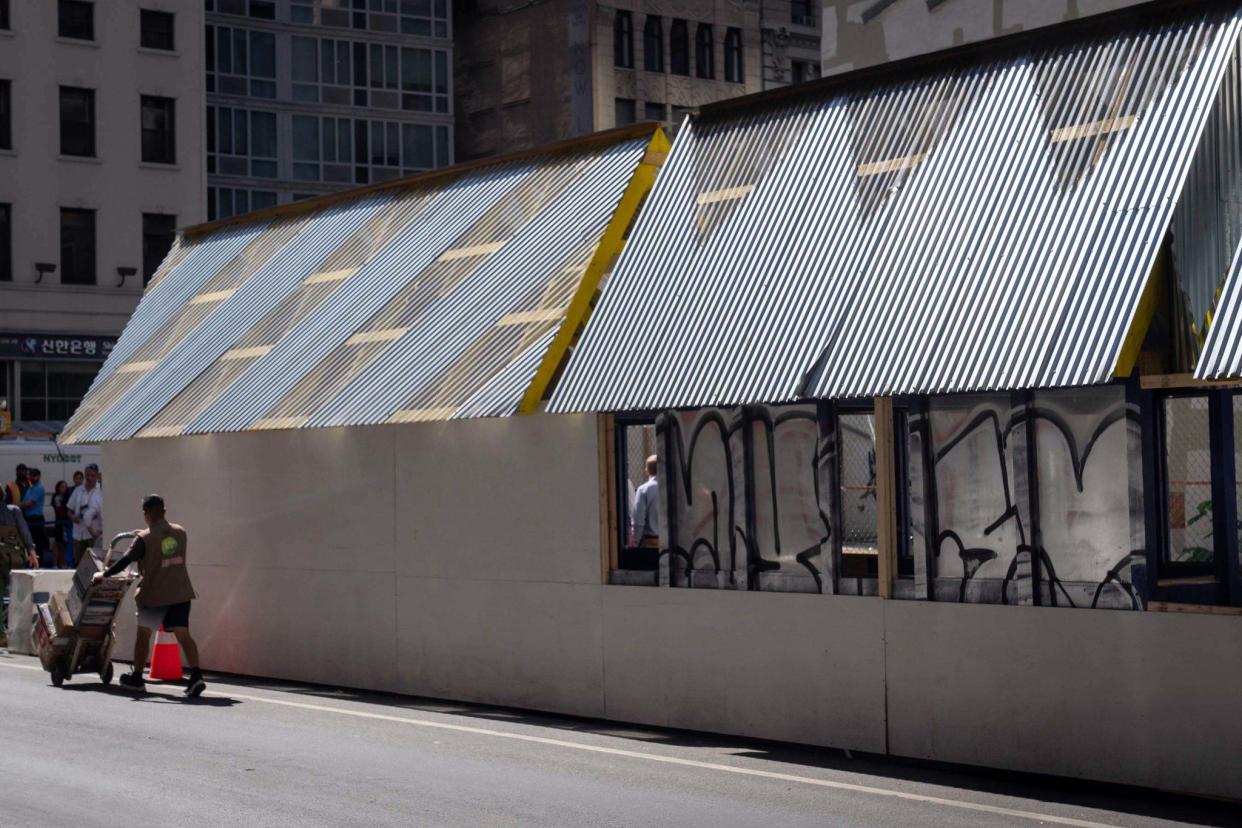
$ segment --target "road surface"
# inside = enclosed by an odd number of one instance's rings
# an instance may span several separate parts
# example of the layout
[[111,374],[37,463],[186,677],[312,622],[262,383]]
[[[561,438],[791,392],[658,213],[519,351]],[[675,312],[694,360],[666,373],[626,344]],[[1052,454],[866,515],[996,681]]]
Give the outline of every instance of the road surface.
[[1239,810],[1226,804],[1112,787],[912,764],[728,738],[641,728],[495,708],[215,676],[202,700],[185,701],[178,686],[151,684],[147,696],[102,686],[94,677],[80,676],[60,689],[53,688],[35,659],[0,652],[0,728],[0,825],[9,826],[388,826],[754,826],[1067,825],[1072,826],[1229,825]]

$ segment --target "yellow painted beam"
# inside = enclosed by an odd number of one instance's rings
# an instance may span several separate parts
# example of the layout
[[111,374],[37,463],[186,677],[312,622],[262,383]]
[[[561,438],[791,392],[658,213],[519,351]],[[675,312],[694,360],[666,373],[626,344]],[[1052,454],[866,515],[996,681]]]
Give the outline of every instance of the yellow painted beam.
[[564,321],[547,349],[531,384],[527,389],[518,407],[518,414],[530,414],[535,412],[588,317],[601,281],[618,257],[625,242],[625,236],[639,207],[654,184],[657,173],[672,145],[662,129],[656,128],[648,145],[647,151],[632,177],[613,214],[566,310]]
[[1137,308],[1117,359],[1113,373],[1115,378],[1125,378],[1131,376],[1142,349],[1142,344],[1155,314],[1166,277],[1167,269],[1166,254],[1162,251],[1157,257],[1145,285]]
[[916,166],[925,160],[927,154],[921,153],[857,165],[857,177],[864,177],[902,170]]
[[355,345],[396,340],[407,332],[409,328],[402,327],[372,331],[358,332],[347,340],[346,345]]
[[565,313],[567,309],[563,308],[543,308],[530,311],[525,311],[510,313],[500,319],[496,324],[502,326],[520,325],[560,319]]
[[1136,123],[1137,119],[1135,115],[1127,115],[1108,118],[1083,124],[1073,125],[1052,130],[1050,134],[1051,143],[1058,143],[1115,132],[1130,128]]
[[347,278],[357,271],[357,268],[347,268],[338,270],[321,272],[313,274],[304,281],[306,285],[342,280]]
[[438,257],[437,261],[444,262],[465,258],[484,256],[497,252],[505,245],[505,240],[483,244],[446,250]]
[[697,196],[696,201],[698,205],[702,206],[723,201],[739,199],[744,197],[754,190],[754,185],[743,185],[739,186],[701,193]]
[[192,298],[189,302],[190,305],[217,302],[229,298],[235,291],[235,289],[224,290],[201,294]]

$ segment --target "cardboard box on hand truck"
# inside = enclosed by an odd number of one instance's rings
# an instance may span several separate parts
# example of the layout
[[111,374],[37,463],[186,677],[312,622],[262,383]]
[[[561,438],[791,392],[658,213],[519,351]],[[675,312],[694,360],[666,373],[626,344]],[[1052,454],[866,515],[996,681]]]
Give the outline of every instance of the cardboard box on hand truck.
[[73,639],[71,635],[57,631],[53,613],[48,603],[36,604],[35,624],[32,633],[32,644],[45,670],[50,670],[55,662],[66,655],[69,646]]

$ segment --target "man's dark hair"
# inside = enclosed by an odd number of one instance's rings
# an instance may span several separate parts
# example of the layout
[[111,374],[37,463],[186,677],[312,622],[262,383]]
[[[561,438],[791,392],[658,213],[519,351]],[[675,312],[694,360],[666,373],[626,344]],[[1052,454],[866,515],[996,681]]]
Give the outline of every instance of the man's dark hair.
[[23,463],[19,463],[16,467],[16,472],[28,471],[28,467]]
[[41,470],[37,468],[28,468],[28,475],[33,476],[41,477]]
[[144,512],[150,513],[165,512],[165,504],[163,498],[157,494],[150,494],[143,499],[142,504],[142,508]]

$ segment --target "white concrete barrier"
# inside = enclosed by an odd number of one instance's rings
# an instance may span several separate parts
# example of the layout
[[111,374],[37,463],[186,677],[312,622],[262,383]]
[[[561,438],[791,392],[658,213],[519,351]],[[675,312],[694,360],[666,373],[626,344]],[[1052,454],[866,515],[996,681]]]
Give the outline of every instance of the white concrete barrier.
[[11,573],[10,596],[7,620],[8,650],[15,653],[33,654],[34,650],[31,641],[35,604],[47,601],[53,591],[67,591],[72,582],[73,570],[16,570]]

